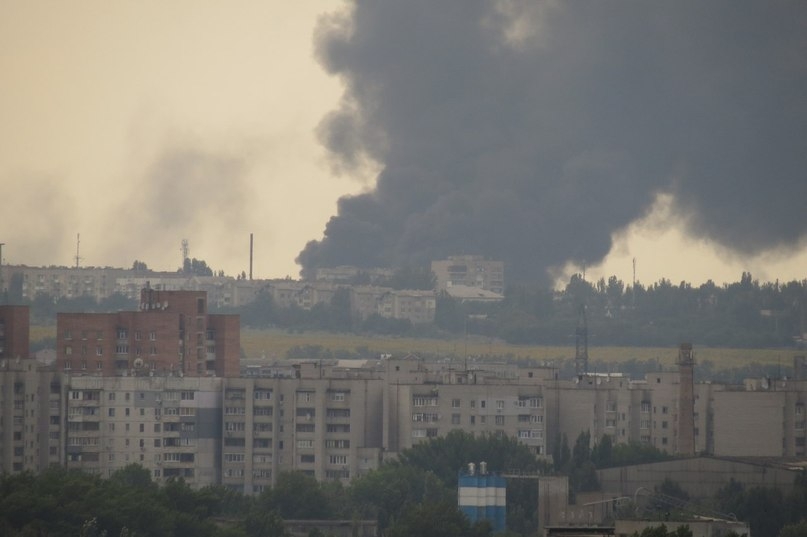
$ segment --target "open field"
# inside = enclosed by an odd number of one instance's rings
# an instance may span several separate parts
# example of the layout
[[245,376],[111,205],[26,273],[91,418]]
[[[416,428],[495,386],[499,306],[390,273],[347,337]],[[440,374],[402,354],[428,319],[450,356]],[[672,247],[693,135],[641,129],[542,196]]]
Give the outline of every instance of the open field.
[[[433,354],[443,356],[463,357],[466,353],[470,356],[511,356],[517,359],[535,359],[541,361],[555,361],[574,358],[575,346],[526,346],[510,345],[500,341],[476,337],[452,339],[421,339],[324,333],[320,332],[292,333],[276,330],[260,330],[244,329],[241,333],[241,345],[247,358],[273,360],[284,357],[290,348],[316,345],[333,350],[341,349],[354,351],[358,348],[368,348],[373,354],[390,353],[396,356]],[[715,369],[741,367],[754,363],[765,365],[790,365],[796,351],[788,349],[751,349],[699,348],[695,346],[696,360],[713,362]],[[672,366],[677,358],[678,348],[636,347],[589,347],[589,358],[592,363],[600,361],[611,364],[634,360],[640,361],[657,360],[664,366]]]
[[[510,345],[498,340],[476,337],[448,339],[423,339],[314,332],[301,333],[278,330],[242,329],[241,334],[241,345],[246,359],[272,361],[284,358],[288,350],[295,347],[318,346],[334,351],[343,350],[354,352],[358,349],[367,349],[372,354],[388,353],[395,356],[416,355],[434,355],[459,358],[466,356],[507,356],[517,359],[532,359],[549,362],[574,358],[574,346],[528,346]],[[712,361],[715,370],[747,366],[751,364],[791,366],[793,355],[805,353],[791,349],[756,349],[700,348],[695,344],[696,361]],[[608,365],[632,360],[642,361],[657,360],[664,366],[672,366],[677,356],[677,348],[643,347],[592,347],[588,348],[590,363],[604,362]],[[30,326],[30,337],[33,342],[55,337],[55,326]]]

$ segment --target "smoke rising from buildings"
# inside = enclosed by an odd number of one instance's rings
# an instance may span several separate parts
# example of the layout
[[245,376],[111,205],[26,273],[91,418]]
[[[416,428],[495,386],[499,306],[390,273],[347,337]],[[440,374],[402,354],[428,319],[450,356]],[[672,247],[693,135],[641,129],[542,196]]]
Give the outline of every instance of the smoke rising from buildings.
[[684,222],[690,235],[711,240],[741,255],[794,247],[805,239],[807,184],[807,4],[801,2],[736,2],[605,3],[466,0],[451,2],[357,0],[347,12],[321,19],[316,38],[319,61],[346,85],[340,107],[323,120],[319,135],[338,165],[348,171],[370,160],[381,166],[375,187],[364,194],[342,197],[321,241],[310,241],[298,256],[304,274],[322,266],[349,264],[368,267],[422,264],[451,254],[474,253],[504,260],[513,279],[546,281],[547,271],[569,262],[595,264],[610,251],[612,235],[646,214],[659,195],[671,195],[673,217]]
[[127,252],[139,259],[149,259],[149,255],[156,251],[176,251],[176,266],[181,267],[180,238],[190,238],[192,247],[203,245],[198,254],[192,252],[191,256],[204,258],[202,251],[209,252],[215,249],[227,255],[243,254],[243,244],[234,242],[229,230],[246,228],[246,215],[251,207],[248,181],[249,159],[236,155],[212,152],[192,145],[181,145],[163,149],[143,171],[132,193],[125,198],[130,201],[113,206],[118,218],[108,218],[108,222],[115,222],[109,234],[125,240],[108,242],[105,257],[113,257],[114,253],[121,250],[121,242],[125,242]]

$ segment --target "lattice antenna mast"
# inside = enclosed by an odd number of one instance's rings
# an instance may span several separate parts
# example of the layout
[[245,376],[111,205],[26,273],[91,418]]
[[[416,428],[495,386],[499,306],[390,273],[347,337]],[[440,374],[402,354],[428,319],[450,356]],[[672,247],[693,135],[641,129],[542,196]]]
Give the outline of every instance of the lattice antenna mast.
[[585,310],[585,304],[579,306],[577,326],[575,332],[576,351],[575,354],[575,363],[576,375],[581,376],[588,373],[588,335],[587,320]]

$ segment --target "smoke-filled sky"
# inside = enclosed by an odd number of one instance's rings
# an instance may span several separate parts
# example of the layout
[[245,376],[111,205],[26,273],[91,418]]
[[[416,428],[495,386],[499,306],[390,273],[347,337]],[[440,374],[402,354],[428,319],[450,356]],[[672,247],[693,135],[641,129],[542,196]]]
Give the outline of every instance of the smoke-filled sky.
[[301,268],[350,264],[364,266],[416,264],[453,254],[472,253],[506,260],[508,277],[549,282],[585,265],[589,278],[614,274],[630,282],[634,257],[638,280],[736,281],[745,269],[762,280],[807,278],[807,4],[803,2],[543,2],[509,0],[298,2],[235,1],[113,2],[31,2],[0,0],[0,232],[4,263],[74,265],[79,232],[81,265],[130,266],[136,258],[161,271],[179,267],[181,240],[188,239],[192,255],[231,275],[248,270],[249,233],[255,233],[255,277],[296,276]]

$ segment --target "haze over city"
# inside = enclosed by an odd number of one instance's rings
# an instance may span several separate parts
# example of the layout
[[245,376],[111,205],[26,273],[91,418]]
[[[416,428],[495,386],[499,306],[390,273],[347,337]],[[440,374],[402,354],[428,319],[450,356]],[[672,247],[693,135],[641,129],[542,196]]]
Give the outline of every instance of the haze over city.
[[0,224],[4,264],[72,265],[80,232],[82,265],[129,267],[136,258],[161,271],[180,267],[180,240],[189,239],[192,255],[231,275],[248,269],[249,233],[255,233],[255,277],[296,277],[302,266],[416,264],[458,253],[474,253],[505,260],[513,278],[551,282],[585,266],[590,279],[614,274],[630,282],[634,258],[639,281],[736,281],[744,270],[763,280],[804,279],[807,262],[806,233],[807,105],[807,11],[804,4],[605,3],[601,4],[490,2],[445,3],[320,1],[315,3],[175,2],[167,4],[7,2],[0,6],[0,118],[0,180],[4,193]]

